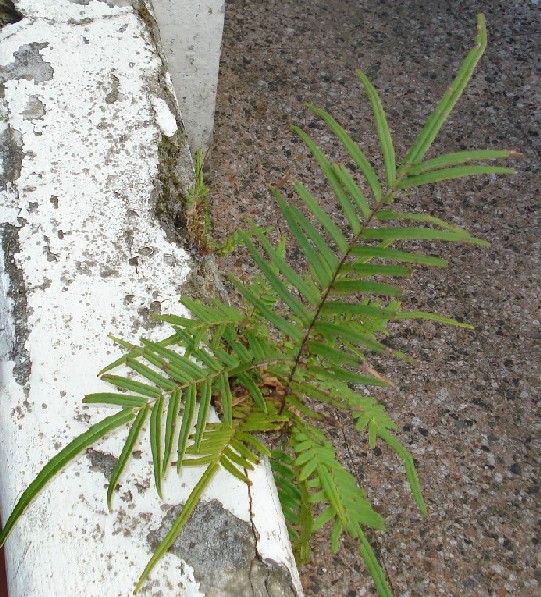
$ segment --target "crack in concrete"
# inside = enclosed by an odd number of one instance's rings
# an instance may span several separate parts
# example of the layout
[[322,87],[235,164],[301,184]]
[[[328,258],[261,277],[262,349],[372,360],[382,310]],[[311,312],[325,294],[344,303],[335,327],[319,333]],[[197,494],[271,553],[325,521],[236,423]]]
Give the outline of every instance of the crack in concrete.
[[159,146],[159,169],[153,199],[155,203],[155,213],[169,240],[184,248],[191,256],[193,260],[190,274],[183,287],[185,293],[198,298],[218,297],[225,302],[229,302],[213,255],[201,255],[194,251],[185,225],[186,221],[185,212],[187,191],[194,185],[194,173],[192,160],[187,142],[186,131],[178,107],[175,95],[170,85],[166,58],[163,51],[159,28],[152,12],[152,6],[144,0],[134,2],[139,17],[143,22],[160,59],[161,64],[156,95],[163,98],[176,120],[178,130],[172,137],[162,136]]
[[154,90],[155,95],[163,100],[175,118],[177,129],[173,136],[162,135],[158,149],[158,173],[155,191],[155,214],[166,233],[169,240],[183,246],[186,242],[184,209],[187,191],[194,183],[194,173],[192,159],[187,145],[186,134],[174,93],[169,85],[166,66],[167,62],[163,52],[158,26],[146,2],[140,0],[137,7],[137,13],[149,35],[152,43],[159,57],[161,64],[157,79],[158,84]]
[[[247,488],[249,503],[249,514],[251,527],[254,540],[254,546],[255,556],[251,563],[249,577],[253,597],[299,597],[292,580],[291,573],[284,564],[281,564],[269,558],[263,558],[259,548],[260,536],[255,523],[254,499],[250,484]],[[248,471],[244,468],[244,473],[248,476]]]
[[[253,497],[251,489],[251,485],[247,485],[247,489],[249,502],[249,515],[251,528],[254,539],[255,550],[257,558],[262,562],[262,558],[258,548],[259,536],[254,520],[255,515],[253,508]],[[247,469],[244,469],[244,474],[248,477],[248,473]]]

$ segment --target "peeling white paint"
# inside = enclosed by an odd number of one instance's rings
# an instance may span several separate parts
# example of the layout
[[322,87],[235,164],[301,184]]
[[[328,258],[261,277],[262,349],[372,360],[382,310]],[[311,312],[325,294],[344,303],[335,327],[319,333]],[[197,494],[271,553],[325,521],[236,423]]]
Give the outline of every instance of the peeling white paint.
[[[23,164],[14,192],[4,198],[3,220],[20,227],[17,261],[24,274],[27,296],[29,336],[26,343],[33,366],[25,391],[12,377],[13,363],[3,362],[1,374],[0,445],[0,476],[2,480],[2,512],[4,521],[19,495],[49,458],[107,411],[80,406],[83,394],[106,388],[95,375],[117,352],[106,339],[107,332],[135,338],[144,333],[145,315],[139,315],[157,300],[164,311],[180,311],[176,303],[182,282],[190,270],[186,252],[166,241],[164,232],[152,218],[152,192],[158,164],[157,147],[161,133],[149,98],[161,65],[145,30],[131,8],[111,8],[99,1],[85,6],[57,0],[33,2],[23,1],[17,7],[30,17],[3,30],[1,64],[13,64],[21,47],[35,42],[45,46],[38,52],[54,73],[50,80],[39,82],[29,76],[6,81],[4,103],[7,122],[22,135]],[[144,539],[149,527],[160,523],[160,504],[152,489],[138,494],[135,486],[150,475],[146,445],[143,458],[128,469],[113,515],[106,512],[103,474],[91,471],[85,455],[72,464],[31,505],[7,542],[7,560],[11,595],[128,595],[150,554]],[[199,596],[198,585],[188,574],[179,574],[178,559],[168,555],[155,583],[145,590],[149,595],[172,588],[182,594]],[[45,106],[40,119],[26,119],[23,113],[31,95]],[[118,455],[124,432],[107,439],[99,448]],[[104,101],[118,84],[118,97]],[[132,490],[133,502],[122,502]],[[172,500],[185,498],[178,490]]]
[[[183,313],[177,300],[190,265],[186,252],[169,241],[153,215],[160,138],[176,134],[179,125],[161,91],[162,65],[144,25],[127,2],[48,0],[20,0],[16,5],[26,18],[0,31],[0,66],[9,74],[1,107],[0,133],[10,126],[19,142],[22,159],[19,176],[3,191],[0,203],[0,225],[18,228],[19,251],[13,256],[26,286],[28,336],[25,343],[32,365],[25,387],[17,382],[9,355],[21,332],[14,323],[6,263],[0,263],[0,397],[0,507],[4,522],[20,495],[44,464],[72,439],[112,410],[80,405],[84,394],[111,389],[96,377],[97,371],[120,354],[105,337],[109,332],[135,341],[142,335],[161,338],[163,330],[147,329],[149,310]],[[7,543],[7,563],[11,597],[80,595],[113,597],[128,595],[151,555],[146,536],[162,522],[162,503],[152,487],[151,459],[147,436],[143,431],[138,447],[143,457],[131,461],[122,478],[120,491],[114,496],[112,514],[105,507],[106,477],[90,467],[89,457],[82,455],[53,480],[23,515]],[[285,564],[294,572],[294,581],[300,588],[270,472],[263,464],[254,473],[253,497],[261,558]],[[167,554],[141,593],[145,595],[202,596],[191,567],[176,556]],[[217,499],[239,519],[250,521],[248,487],[221,470],[203,499]],[[165,504],[182,504],[202,471],[187,468],[181,478],[169,473],[164,484]],[[107,454],[119,455],[127,432],[121,429],[94,447]]]

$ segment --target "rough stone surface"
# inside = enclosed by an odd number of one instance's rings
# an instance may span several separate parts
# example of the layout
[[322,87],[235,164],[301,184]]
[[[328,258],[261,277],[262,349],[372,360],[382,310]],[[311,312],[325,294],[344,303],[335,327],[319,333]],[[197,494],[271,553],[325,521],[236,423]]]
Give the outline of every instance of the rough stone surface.
[[[398,436],[414,453],[430,516],[422,520],[407,492],[403,471],[392,454],[382,447],[373,451],[343,418],[328,430],[341,456],[385,518],[389,532],[371,537],[396,595],[525,595],[538,595],[541,572],[539,565],[539,320],[539,204],[541,72],[539,67],[540,13],[538,2],[522,1],[415,0],[410,2],[354,0],[275,1],[235,0],[227,4],[217,108],[211,193],[216,234],[222,238],[249,215],[260,225],[273,225],[286,232],[267,186],[281,184],[285,193],[292,192],[287,180],[301,179],[322,198],[329,213],[337,212],[328,191],[321,183],[307,151],[288,129],[292,122],[304,127],[327,148],[333,159],[343,159],[325,127],[302,104],[308,100],[333,112],[360,143],[381,173],[381,162],[369,104],[355,76],[355,67],[364,69],[382,96],[400,160],[473,42],[476,11],[486,12],[490,44],[473,80],[430,155],[467,148],[513,148],[525,153],[513,178],[474,178],[408,193],[400,205],[446,217],[493,243],[489,249],[466,247],[428,248],[447,256],[451,264],[447,271],[420,271],[409,285],[404,302],[413,308],[434,310],[472,322],[476,332],[447,329],[428,322],[396,327],[392,344],[420,359],[418,368],[390,365],[383,369],[399,387],[380,394],[399,427]],[[346,541],[338,555],[331,555],[326,536],[314,541],[313,563],[301,574],[307,595],[357,597],[372,593],[372,585],[355,545]],[[235,256],[220,265],[242,276],[251,272],[247,258]]]

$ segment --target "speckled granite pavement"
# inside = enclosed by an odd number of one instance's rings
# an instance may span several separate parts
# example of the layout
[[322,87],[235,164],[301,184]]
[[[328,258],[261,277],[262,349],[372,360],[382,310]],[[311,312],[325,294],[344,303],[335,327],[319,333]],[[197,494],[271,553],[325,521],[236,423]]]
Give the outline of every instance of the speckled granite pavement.
[[[399,426],[399,437],[414,454],[431,516],[423,521],[409,495],[401,467],[384,449],[372,451],[352,427],[339,420],[329,431],[351,471],[356,474],[387,522],[389,532],[373,537],[396,595],[538,595],[541,573],[539,562],[539,372],[540,368],[539,291],[539,169],[541,90],[540,52],[541,30],[539,2],[526,0],[443,1],[282,0],[278,1],[232,0],[227,5],[211,174],[212,206],[217,238],[222,238],[248,215],[261,224],[280,226],[280,217],[266,188],[287,177],[312,180],[317,169],[288,127],[291,122],[307,127],[337,157],[328,132],[302,105],[307,100],[331,110],[372,157],[379,154],[367,100],[354,76],[354,68],[363,68],[380,92],[401,157],[473,42],[476,11],[485,12],[489,30],[489,47],[468,90],[453,113],[436,146],[437,153],[469,148],[515,148],[525,153],[514,178],[481,177],[408,194],[403,204],[443,216],[493,243],[489,249],[456,246],[449,249],[450,269],[442,271],[420,270],[409,286],[409,305],[463,318],[476,326],[475,333],[423,323],[395,329],[394,346],[408,350],[422,362],[417,369],[398,364],[384,369],[398,387],[381,395]],[[313,563],[301,571],[307,595],[356,597],[374,592],[365,567],[349,542],[333,557],[323,538],[315,541]],[[241,275],[249,270],[242,256],[222,260],[222,267]],[[334,210],[328,192],[323,190],[328,211]]]

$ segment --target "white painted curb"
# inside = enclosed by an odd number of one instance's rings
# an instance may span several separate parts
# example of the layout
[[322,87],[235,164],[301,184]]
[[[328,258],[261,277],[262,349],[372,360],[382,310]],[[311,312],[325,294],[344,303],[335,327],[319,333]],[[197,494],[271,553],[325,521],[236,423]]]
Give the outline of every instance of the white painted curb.
[[[187,254],[170,239],[154,215],[161,188],[158,173],[164,174],[159,147],[176,147],[178,183],[191,163],[181,124],[164,68],[144,22],[127,0],[20,0],[15,3],[25,19],[0,31],[0,67],[4,85],[0,129],[4,149],[0,183],[0,230],[2,237],[0,308],[0,504],[4,521],[22,492],[45,463],[74,437],[107,414],[107,410],[80,405],[83,394],[110,389],[95,377],[98,370],[118,354],[105,337],[109,332],[131,339],[164,333],[148,327],[149,311],[182,312],[176,300],[191,269]],[[5,545],[10,597],[128,596],[152,553],[152,546],[164,529],[163,520],[184,502],[197,477],[197,471],[186,471],[180,479],[170,473],[164,487],[165,502],[160,502],[151,486],[151,466],[147,435],[142,433],[141,455],[125,472],[110,514],[105,507],[106,478],[125,440],[125,430],[106,439],[59,474],[27,510]],[[143,590],[142,595],[302,595],[271,473],[265,463],[256,470],[252,489],[219,472],[184,540],[163,558]],[[197,534],[210,519],[213,536]]]

